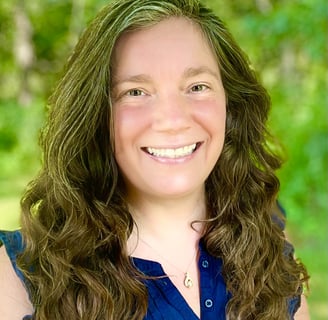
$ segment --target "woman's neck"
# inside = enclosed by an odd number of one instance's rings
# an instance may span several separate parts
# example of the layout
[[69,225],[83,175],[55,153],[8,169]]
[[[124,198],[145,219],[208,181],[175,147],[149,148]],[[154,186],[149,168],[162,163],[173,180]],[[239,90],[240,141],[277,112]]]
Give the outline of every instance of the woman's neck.
[[130,211],[135,223],[135,227],[130,237],[128,245],[130,253],[135,252],[138,248],[140,238],[147,242],[152,246],[162,251],[168,251],[174,248],[178,251],[182,250],[188,246],[194,247],[198,246],[198,241],[202,234],[203,226],[203,222],[197,222],[206,218],[206,209],[205,198],[203,194],[200,194],[196,197],[187,197],[183,199],[173,199],[160,201],[151,199],[146,199],[130,202]]
[[140,232],[152,233],[157,235],[166,234],[165,229],[169,228],[173,230],[177,229],[181,231],[191,229],[191,224],[195,221],[206,219],[206,210],[205,197],[202,193],[197,196],[172,199],[161,199],[161,200],[149,198],[139,199],[136,201],[130,202],[130,212]]

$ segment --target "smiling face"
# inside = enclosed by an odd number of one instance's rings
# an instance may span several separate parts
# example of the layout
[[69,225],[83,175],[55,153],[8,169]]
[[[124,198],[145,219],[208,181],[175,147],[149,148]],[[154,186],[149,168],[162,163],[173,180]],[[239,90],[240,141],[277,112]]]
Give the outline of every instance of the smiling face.
[[204,192],[204,183],[219,158],[224,143],[226,112],[226,100],[217,61],[199,27],[185,18],[170,18],[148,28],[123,34],[117,42],[113,58],[112,98],[115,141],[115,156],[125,180],[129,196],[141,200],[148,197],[169,199],[191,195],[198,195]]

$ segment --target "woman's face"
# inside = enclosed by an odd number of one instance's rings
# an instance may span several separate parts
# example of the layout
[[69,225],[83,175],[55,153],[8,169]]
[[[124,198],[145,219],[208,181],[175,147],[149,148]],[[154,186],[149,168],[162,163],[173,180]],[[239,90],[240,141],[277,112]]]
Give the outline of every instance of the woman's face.
[[148,28],[123,34],[117,43],[113,58],[112,98],[114,122],[115,146],[115,156],[125,180],[129,196],[139,199],[154,198],[171,199],[204,192],[204,183],[219,158],[224,143],[226,112],[226,99],[216,59],[198,26],[183,18],[170,18]]

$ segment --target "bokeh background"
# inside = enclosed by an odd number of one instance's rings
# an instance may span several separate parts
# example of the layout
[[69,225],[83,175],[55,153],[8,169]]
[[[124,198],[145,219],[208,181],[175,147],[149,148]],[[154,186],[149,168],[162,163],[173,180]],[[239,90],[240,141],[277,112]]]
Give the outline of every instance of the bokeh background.
[[[224,20],[258,72],[271,96],[273,106],[269,124],[272,132],[282,143],[286,161],[285,165],[278,173],[281,180],[280,200],[287,211],[287,232],[296,249],[296,254],[307,266],[311,275],[311,287],[308,298],[312,320],[328,320],[328,185],[328,114],[327,31],[328,9],[326,0],[206,0],[207,4]],[[100,0],[51,0],[35,1],[14,0],[0,2],[0,229],[14,229],[19,227],[19,200],[26,184],[39,170],[41,153],[38,147],[38,132],[44,120],[46,101],[79,35],[93,16],[108,1]]]

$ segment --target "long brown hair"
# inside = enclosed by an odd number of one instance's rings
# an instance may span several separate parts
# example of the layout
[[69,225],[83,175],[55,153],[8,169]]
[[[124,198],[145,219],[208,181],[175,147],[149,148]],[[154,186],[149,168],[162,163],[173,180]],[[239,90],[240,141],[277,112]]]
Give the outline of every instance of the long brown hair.
[[31,182],[22,200],[22,231],[26,247],[18,263],[26,277],[35,313],[34,318],[39,320],[64,319],[143,319],[147,310],[147,292],[140,275],[134,268],[127,253],[126,244],[133,227],[133,221],[124,198],[124,186],[114,156],[112,139],[110,86],[111,82],[111,56],[117,39],[126,31],[150,26],[172,16],[190,19],[199,25],[216,55],[227,97],[227,128],[224,148],[219,160],[206,182],[208,213],[204,242],[209,253],[223,259],[223,274],[231,297],[227,309],[228,319],[287,319],[287,299],[295,295],[307,277],[306,269],[292,257],[284,255],[285,238],[279,225],[272,222],[272,210],[280,185],[274,171],[280,166],[280,160],[268,147],[269,136],[265,126],[270,106],[268,94],[258,81],[245,56],[219,18],[196,0],[116,0],[103,9],[84,32],[67,64],[63,75],[49,102],[49,117],[41,137],[43,164],[39,176]]

